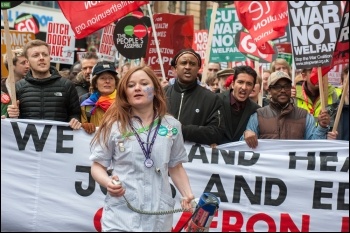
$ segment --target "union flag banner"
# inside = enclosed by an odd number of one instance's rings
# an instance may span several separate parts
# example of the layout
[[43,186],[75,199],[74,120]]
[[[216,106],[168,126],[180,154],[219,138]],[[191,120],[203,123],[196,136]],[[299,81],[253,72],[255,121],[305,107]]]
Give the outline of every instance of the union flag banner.
[[234,1],[234,3],[239,20],[242,24],[249,32],[257,46],[260,52],[266,54],[274,54],[275,52],[272,46],[267,42],[280,37],[284,35],[286,26],[288,23],[288,9],[286,1]]
[[81,39],[119,19],[143,5],[148,4],[148,1],[57,1],[64,15],[70,24],[75,34],[76,39]]

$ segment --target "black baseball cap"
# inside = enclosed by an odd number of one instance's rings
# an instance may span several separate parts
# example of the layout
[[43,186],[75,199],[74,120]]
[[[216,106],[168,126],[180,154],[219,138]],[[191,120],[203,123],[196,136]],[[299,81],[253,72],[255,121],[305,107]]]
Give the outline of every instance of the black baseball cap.
[[104,62],[98,62],[93,68],[92,73],[93,77],[95,75],[101,74],[103,72],[107,72],[105,71],[111,72],[115,74],[119,74],[116,72],[116,68],[112,63]]

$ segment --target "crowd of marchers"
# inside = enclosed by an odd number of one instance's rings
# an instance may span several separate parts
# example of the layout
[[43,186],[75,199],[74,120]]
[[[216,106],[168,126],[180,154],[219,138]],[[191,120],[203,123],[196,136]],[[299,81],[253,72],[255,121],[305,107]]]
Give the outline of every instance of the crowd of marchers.
[[[319,87],[310,81],[311,69],[302,70],[293,84],[291,76],[293,71],[284,59],[277,59],[271,63],[271,69],[263,72],[262,77],[250,66],[238,66],[233,68],[221,69],[220,63],[208,63],[207,80],[201,80],[202,76],[199,72],[202,65],[200,55],[192,49],[183,49],[177,52],[171,62],[171,69],[177,76],[169,80],[164,77],[158,77],[149,66],[131,66],[128,62],[118,69],[113,63],[100,61],[95,53],[89,51],[67,71],[58,71],[50,63],[50,52],[48,43],[40,40],[31,40],[22,49],[12,50],[15,88],[11,87],[10,78],[1,79],[1,119],[14,118],[68,122],[72,130],[82,130],[93,136],[91,143],[91,174],[96,182],[108,190],[101,221],[102,231],[171,231],[173,215],[139,215],[134,209],[146,209],[148,211],[167,211],[174,208],[175,202],[172,197],[172,192],[168,175],[181,195],[181,206],[184,211],[194,211],[192,203],[195,198],[192,192],[188,176],[182,164],[188,161],[184,141],[207,145],[214,148],[218,145],[243,140],[253,149],[258,147],[259,139],[309,140],[324,139],[349,140],[349,89],[345,86],[338,88],[328,84],[327,108],[322,107]],[[341,116],[337,130],[331,130],[340,106]],[[348,67],[345,67],[341,77],[342,83],[347,83]],[[133,205],[133,210],[125,204],[125,198]],[[133,217],[133,225],[124,224]],[[5,67],[9,69],[8,60],[5,56]],[[340,104],[340,99],[344,100],[344,105]],[[16,101],[10,99],[15,95]]]

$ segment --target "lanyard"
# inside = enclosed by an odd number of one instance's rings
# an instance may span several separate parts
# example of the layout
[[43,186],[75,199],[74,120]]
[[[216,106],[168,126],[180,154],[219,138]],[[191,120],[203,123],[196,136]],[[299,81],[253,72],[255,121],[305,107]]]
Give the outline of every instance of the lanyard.
[[[154,121],[154,118],[152,122],[150,125],[149,131],[147,137],[147,142],[143,142],[140,137],[139,135],[131,124],[131,121],[130,124],[131,128],[135,136],[138,141],[141,148],[145,156],[145,160],[144,163],[147,168],[148,168],[152,167],[154,162],[153,161],[150,157],[151,157],[151,153],[152,149],[154,143],[160,126],[161,120],[159,120],[153,135],[151,142],[149,142],[149,139],[153,125]],[[144,144],[146,144],[146,149],[144,145]]]

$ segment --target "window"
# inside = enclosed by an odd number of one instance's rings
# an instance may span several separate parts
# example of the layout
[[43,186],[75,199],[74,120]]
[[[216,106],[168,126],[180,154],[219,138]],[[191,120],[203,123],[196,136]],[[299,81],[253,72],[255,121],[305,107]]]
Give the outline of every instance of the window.
[[60,9],[58,4],[57,1],[24,1],[24,3],[25,3],[38,6],[51,8]]
[[180,13],[186,15],[187,11],[187,1],[180,1]]

